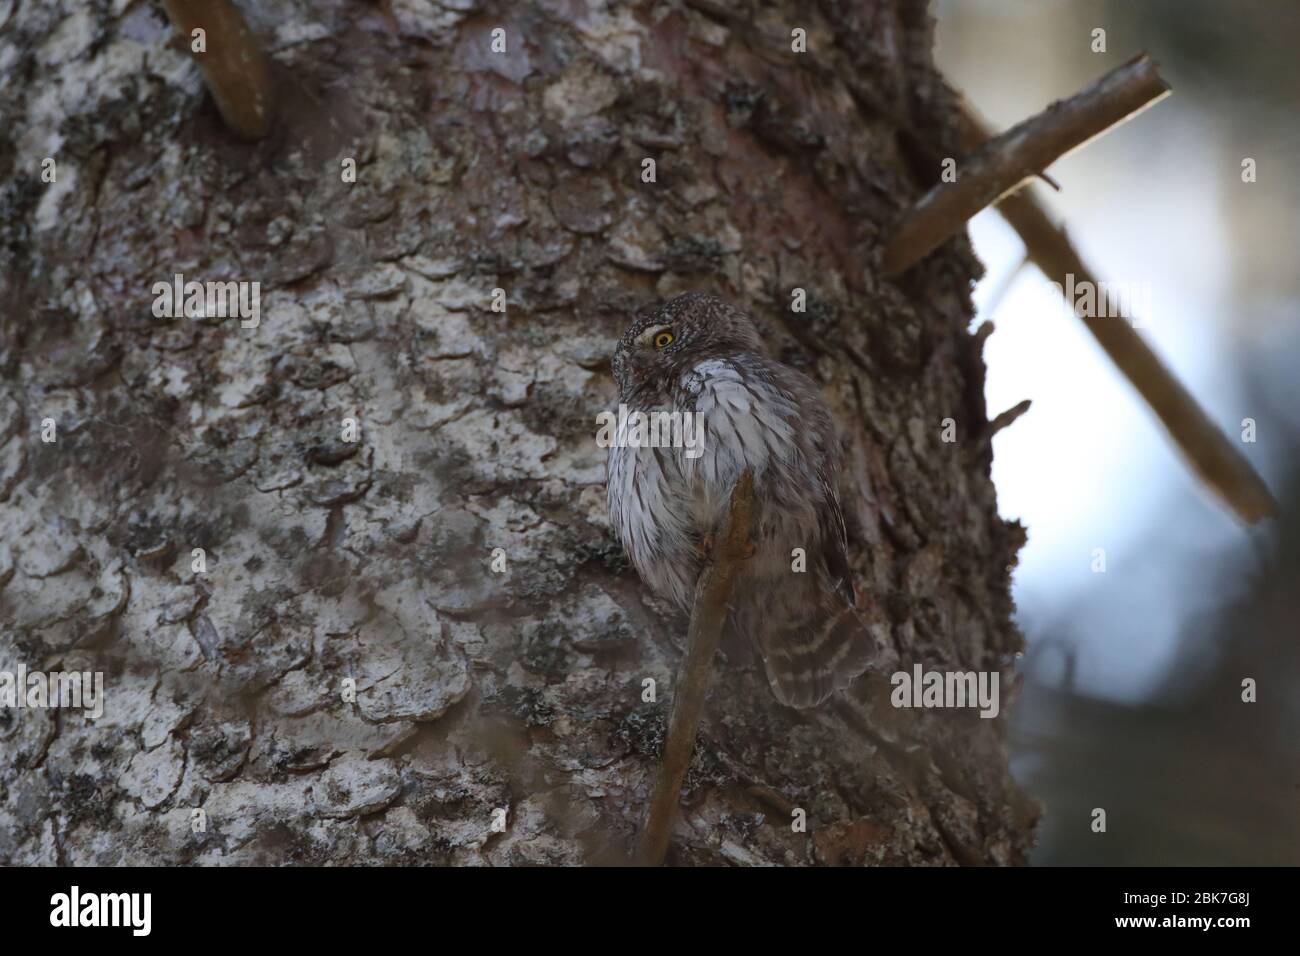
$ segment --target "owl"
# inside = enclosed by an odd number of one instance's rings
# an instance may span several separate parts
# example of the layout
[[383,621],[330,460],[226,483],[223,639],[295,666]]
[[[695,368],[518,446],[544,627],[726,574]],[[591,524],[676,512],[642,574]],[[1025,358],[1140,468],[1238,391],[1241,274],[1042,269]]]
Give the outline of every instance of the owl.
[[[818,705],[863,671],[874,655],[875,645],[858,612],[846,551],[846,532],[836,487],[840,451],[831,415],[814,383],[803,374],[766,356],[752,318],[720,297],[688,292],[637,318],[617,345],[612,366],[619,390],[620,417],[668,412],[695,415],[677,447],[664,447],[665,427],[653,447],[629,427],[621,428],[608,453],[607,484],[609,520],[646,586],[688,613],[712,538],[726,514],[733,485],[745,469],[753,471],[754,499],[751,539],[754,550],[736,577],[728,625],[753,641],[763,660],[771,688],[780,702],[799,709]],[[688,448],[693,425],[699,440]]]

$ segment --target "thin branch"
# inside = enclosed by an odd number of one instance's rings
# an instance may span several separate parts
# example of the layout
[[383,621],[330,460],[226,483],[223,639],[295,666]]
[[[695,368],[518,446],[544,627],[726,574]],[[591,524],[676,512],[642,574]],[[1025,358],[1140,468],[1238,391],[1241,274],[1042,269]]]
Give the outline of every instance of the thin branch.
[[1038,174],[1053,162],[1168,95],[1171,90],[1160,77],[1154,63],[1144,54],[1115,69],[1089,87],[983,144],[980,149],[961,163],[956,182],[942,182],[935,186],[904,215],[884,251],[884,269],[887,275],[905,271],[962,229],[970,218]]
[[970,462],[976,462],[993,443],[993,437],[1004,428],[1008,428],[1026,412],[1030,409],[1030,399],[1025,398],[1023,402],[1019,402],[986,423],[969,446],[966,447],[966,459]]
[[999,414],[987,423],[975,440],[967,453],[971,460],[977,459],[990,445],[992,440],[995,435],[1012,424],[1030,409],[1031,401],[1026,399]]
[[[1106,308],[1098,307],[1096,317],[1082,317],[1085,326],[1158,417],[1204,483],[1216,492],[1243,521],[1252,524],[1276,512],[1276,501],[1260,477],[1127,321],[1107,317],[1121,314],[1109,301]],[[996,208],[1021,237],[1030,261],[1062,290],[1068,287],[1067,277],[1073,276],[1075,288],[1086,282],[1099,291],[1103,288],[1070,242],[1064,230],[1056,226],[1029,189],[1003,198]],[[992,134],[968,103],[963,105],[965,147],[974,149]]]
[[[225,123],[240,137],[249,140],[260,140],[270,131],[273,111],[273,91],[269,64],[239,11],[230,0],[163,0],[163,4],[174,27],[191,50]],[[196,53],[192,47],[192,34],[197,28],[205,31],[205,51]]]
[[748,470],[741,475],[732,492],[728,515],[714,542],[711,562],[705,567],[697,583],[685,654],[679,669],[673,705],[662,760],[638,854],[641,864],[659,866],[666,856],[683,783],[691,759],[706,694],[712,675],[712,666],[728,611],[736,575],[749,553],[753,500],[753,476]]
[[989,440],[1000,431],[1010,426],[1031,407],[1031,401],[1026,399],[1001,413],[988,423],[987,427],[984,431],[985,439]]

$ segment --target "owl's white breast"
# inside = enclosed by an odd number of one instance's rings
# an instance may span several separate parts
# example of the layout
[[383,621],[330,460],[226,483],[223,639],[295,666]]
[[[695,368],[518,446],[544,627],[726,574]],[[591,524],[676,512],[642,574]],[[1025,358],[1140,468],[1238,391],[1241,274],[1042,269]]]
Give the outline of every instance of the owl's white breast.
[[750,469],[761,486],[773,477],[772,471],[787,469],[797,448],[795,429],[799,414],[793,402],[764,375],[761,366],[723,359],[711,359],[700,363],[682,377],[680,402],[703,416],[703,449],[698,459],[683,461],[684,478],[692,490],[692,499],[697,525],[716,528],[725,511],[731,487],[744,469]]
[[693,527],[693,511],[689,503],[689,491],[680,466],[684,458],[684,448],[627,447],[627,434],[620,428],[610,449],[607,464],[607,497],[610,520],[624,547],[641,577],[652,589],[685,609],[690,607],[693,597],[698,538]]

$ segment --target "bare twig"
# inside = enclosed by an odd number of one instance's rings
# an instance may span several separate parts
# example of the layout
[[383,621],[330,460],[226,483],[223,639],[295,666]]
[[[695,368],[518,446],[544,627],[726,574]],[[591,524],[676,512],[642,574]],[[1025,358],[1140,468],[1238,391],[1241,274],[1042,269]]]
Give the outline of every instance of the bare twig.
[[714,660],[729,607],[736,574],[749,552],[753,494],[753,475],[746,470],[732,490],[727,517],[714,542],[711,563],[706,566],[697,582],[685,656],[680,666],[663,756],[638,854],[641,864],[656,866],[663,862],[668,848],[682,786],[691,758]]
[[1023,402],[1019,402],[997,415],[984,427],[984,431],[980,435],[975,447],[987,447],[993,440],[993,436],[1008,427],[1030,409],[1030,399],[1025,398]]
[[987,423],[970,447],[967,453],[970,459],[975,460],[990,445],[993,438],[996,434],[1011,425],[1030,409],[1031,401],[1026,399],[999,414]]
[[269,64],[239,11],[230,0],[163,0],[163,4],[173,25],[192,51],[192,34],[195,29],[205,30],[205,52],[191,52],[203,74],[206,83],[226,124],[241,138],[255,140],[263,138],[270,131],[273,109],[272,85]]
[[1026,399],[1001,413],[988,423],[987,427],[984,431],[985,436],[990,439],[999,432],[1012,424],[1031,407],[1031,401]]
[[[1104,309],[1099,302],[1095,317],[1082,317],[1085,326],[1162,422],[1204,483],[1214,490],[1245,522],[1252,524],[1276,512],[1276,502],[1264,482],[1127,321],[1108,317],[1121,314],[1109,301]],[[1002,198],[996,208],[1021,237],[1030,261],[1063,290],[1068,287],[1067,276],[1073,276],[1075,288],[1089,282],[1097,290],[1103,289],[1071,243],[1064,230],[1055,225],[1029,189]],[[968,149],[974,149],[992,134],[968,103],[963,107],[963,135]]]
[[1044,170],[1048,165],[1167,95],[1170,91],[1147,56],[1142,55],[1114,70],[1089,87],[983,144],[979,150],[961,163],[956,182],[942,182],[935,186],[904,215],[884,251],[884,267],[886,274],[898,274],[913,265],[961,230],[971,217]]

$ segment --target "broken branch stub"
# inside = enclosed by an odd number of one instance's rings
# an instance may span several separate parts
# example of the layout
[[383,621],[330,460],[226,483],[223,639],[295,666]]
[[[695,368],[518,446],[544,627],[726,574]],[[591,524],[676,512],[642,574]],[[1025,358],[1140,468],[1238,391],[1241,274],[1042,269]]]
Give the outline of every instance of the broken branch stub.
[[[199,67],[221,115],[228,127],[244,140],[263,139],[270,131],[274,105],[270,66],[240,12],[230,0],[162,0],[169,19],[186,44]],[[194,50],[195,30],[203,30],[203,51]]]
[[1107,74],[1086,89],[989,140],[960,164],[956,181],[938,183],[902,217],[885,249],[883,263],[886,274],[895,275],[910,268],[948,239],[960,232],[974,215],[1039,174],[1058,159],[1170,94],[1153,61],[1143,54]]

